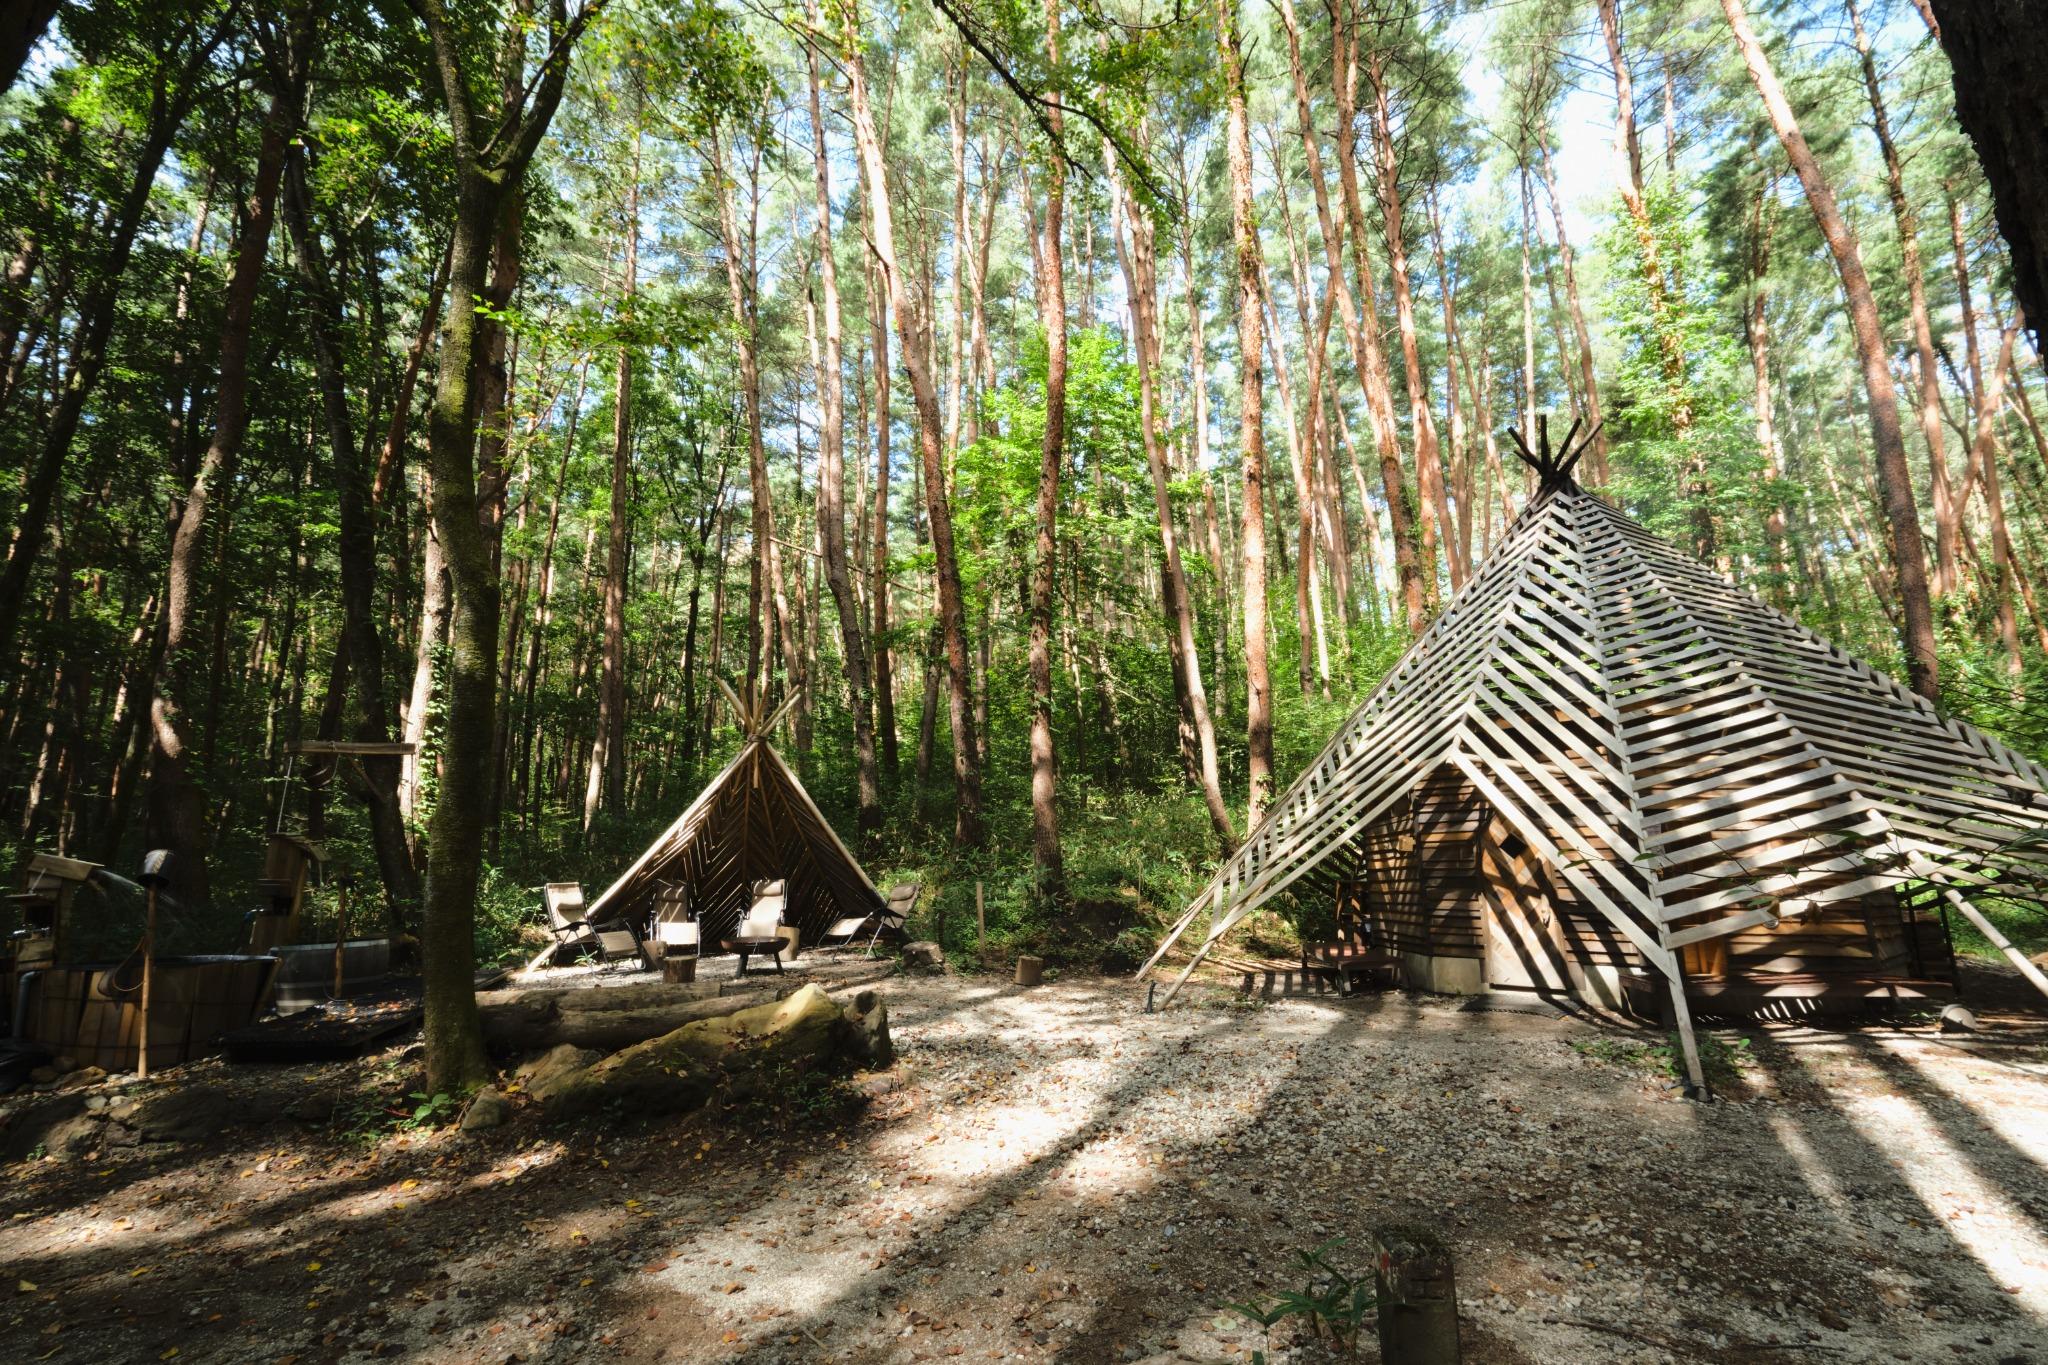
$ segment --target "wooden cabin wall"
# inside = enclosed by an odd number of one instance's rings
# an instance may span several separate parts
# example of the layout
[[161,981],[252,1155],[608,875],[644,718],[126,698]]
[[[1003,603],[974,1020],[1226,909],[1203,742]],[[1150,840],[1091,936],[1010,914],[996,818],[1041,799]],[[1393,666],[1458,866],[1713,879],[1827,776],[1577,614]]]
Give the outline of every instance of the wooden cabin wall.
[[1436,956],[1475,958],[1482,956],[1482,920],[1486,895],[1480,852],[1481,838],[1492,809],[1458,770],[1446,766],[1433,774],[1419,786],[1413,804],[1417,867],[1426,914],[1426,952]]
[[1706,980],[1759,979],[1782,975],[1863,977],[1912,973],[1913,963],[1902,910],[1895,891],[1885,890],[1785,918],[1776,928],[1760,925],[1696,945],[1682,956],[1688,975]]
[[[1377,945],[1391,952],[1428,952],[1428,941],[1422,889],[1414,861],[1415,838],[1410,803],[1404,800],[1366,830],[1359,842],[1355,910],[1371,922],[1371,937]],[[1339,934],[1348,930],[1343,918],[1351,906],[1339,898]]]

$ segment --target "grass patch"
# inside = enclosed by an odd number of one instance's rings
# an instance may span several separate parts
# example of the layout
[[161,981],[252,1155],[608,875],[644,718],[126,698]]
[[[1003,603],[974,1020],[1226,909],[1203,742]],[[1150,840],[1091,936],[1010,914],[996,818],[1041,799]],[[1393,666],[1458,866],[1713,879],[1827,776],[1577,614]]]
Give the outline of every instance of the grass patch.
[[[2031,957],[2048,950],[2048,910],[2038,903],[1988,896],[1972,897],[1972,903],[2024,954]],[[1993,946],[1973,923],[1953,910],[1948,917],[1955,951],[1960,956],[2002,963],[2007,960],[2001,950]]]
[[[1672,1082],[1685,1081],[1682,1046],[1675,1032],[1656,1042],[1613,1037],[1573,1040],[1568,1044],[1574,1051],[1591,1060]],[[1728,1037],[1703,1031],[1696,1036],[1709,1085],[1728,1086],[1738,1082],[1756,1063],[1749,1037]]]

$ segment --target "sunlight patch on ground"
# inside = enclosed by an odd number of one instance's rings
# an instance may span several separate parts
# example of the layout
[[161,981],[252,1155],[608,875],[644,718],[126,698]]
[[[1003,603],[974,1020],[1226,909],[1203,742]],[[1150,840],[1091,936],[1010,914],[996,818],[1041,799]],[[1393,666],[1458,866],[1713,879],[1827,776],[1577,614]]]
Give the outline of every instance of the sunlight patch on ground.
[[[1840,1098],[1843,1112],[1874,1147],[1891,1155],[1893,1168],[1957,1244],[1973,1257],[2022,1310],[2041,1323],[2048,1323],[2048,1242],[2032,1219],[1986,1174],[1975,1150],[1963,1150],[1921,1100],[1903,1092],[1873,1068],[1859,1065],[1867,1084]],[[1971,1113],[1978,1112],[1974,1101],[1964,1100]]]

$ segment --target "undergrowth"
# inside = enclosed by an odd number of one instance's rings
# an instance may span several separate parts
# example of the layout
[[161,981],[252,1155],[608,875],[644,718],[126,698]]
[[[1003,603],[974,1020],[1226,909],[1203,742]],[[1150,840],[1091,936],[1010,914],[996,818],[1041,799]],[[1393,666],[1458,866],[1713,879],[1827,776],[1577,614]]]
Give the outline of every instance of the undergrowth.
[[[1569,1046],[1580,1055],[1602,1063],[1636,1070],[1673,1082],[1687,1081],[1680,1038],[1674,1033],[1657,1042],[1607,1036],[1569,1041]],[[1755,1063],[1750,1038],[1738,1036],[1728,1037],[1710,1032],[1696,1034],[1702,1062],[1710,1085],[1725,1086],[1738,1082]]]

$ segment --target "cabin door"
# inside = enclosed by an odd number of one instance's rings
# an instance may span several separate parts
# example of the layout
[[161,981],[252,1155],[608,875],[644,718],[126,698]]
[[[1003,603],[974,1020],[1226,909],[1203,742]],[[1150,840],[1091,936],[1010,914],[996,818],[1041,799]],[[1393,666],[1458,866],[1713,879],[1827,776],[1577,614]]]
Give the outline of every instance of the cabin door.
[[1539,864],[1520,839],[1495,823],[1484,843],[1482,862],[1486,886],[1483,919],[1483,944],[1487,985],[1492,988],[1568,992],[1569,978],[1562,928]]

